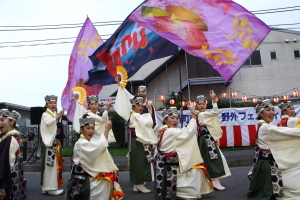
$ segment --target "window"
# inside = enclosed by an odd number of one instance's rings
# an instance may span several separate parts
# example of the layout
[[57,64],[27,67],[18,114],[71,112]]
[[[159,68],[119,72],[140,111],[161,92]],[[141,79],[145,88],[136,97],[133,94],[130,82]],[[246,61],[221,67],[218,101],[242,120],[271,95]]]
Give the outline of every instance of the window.
[[270,54],[271,60],[276,60],[277,58],[276,51],[271,51]]
[[258,65],[262,65],[261,59],[260,50],[257,50],[253,52],[251,56],[247,59],[243,66],[251,66]]
[[294,57],[296,58],[300,58],[300,50],[294,50]]

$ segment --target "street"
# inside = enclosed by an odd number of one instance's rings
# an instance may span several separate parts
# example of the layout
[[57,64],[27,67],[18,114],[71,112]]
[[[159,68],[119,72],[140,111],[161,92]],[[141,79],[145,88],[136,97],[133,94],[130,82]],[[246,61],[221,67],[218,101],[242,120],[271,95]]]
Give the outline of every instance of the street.
[[[247,176],[250,166],[245,167],[234,167],[230,168],[232,176],[226,178],[221,180],[222,185],[227,189],[224,191],[216,191],[206,195],[202,195],[202,199],[215,200],[246,200],[247,198],[246,194],[247,194],[249,183]],[[40,184],[40,172],[25,172],[25,177],[27,180],[27,194],[28,200],[63,200],[65,192],[61,195],[57,196],[46,195],[42,194]],[[148,200],[154,200],[154,193],[145,194],[132,192],[133,185],[129,181],[129,171],[124,171],[120,173],[119,180],[124,191],[125,195],[124,200],[141,200],[139,199]],[[66,188],[67,182],[69,176],[69,172],[64,172],[63,175],[65,188]],[[148,188],[153,190],[153,182],[151,183],[146,183]]]

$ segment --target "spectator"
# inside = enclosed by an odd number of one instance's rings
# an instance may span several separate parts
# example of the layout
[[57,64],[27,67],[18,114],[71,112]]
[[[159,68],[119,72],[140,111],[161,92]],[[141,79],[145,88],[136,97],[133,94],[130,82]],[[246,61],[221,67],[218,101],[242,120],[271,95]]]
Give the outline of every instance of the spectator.
[[34,146],[34,141],[35,137],[34,130],[32,129],[30,129],[28,136],[28,144],[27,142],[28,148],[28,152],[31,152],[29,153],[33,152]]

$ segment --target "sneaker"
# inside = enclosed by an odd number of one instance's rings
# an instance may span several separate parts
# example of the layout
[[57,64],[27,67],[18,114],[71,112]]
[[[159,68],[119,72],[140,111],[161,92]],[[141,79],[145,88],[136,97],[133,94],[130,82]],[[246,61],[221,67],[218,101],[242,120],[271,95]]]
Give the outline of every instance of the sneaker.
[[59,189],[61,190],[56,190],[48,191],[48,194],[51,195],[59,195],[63,193],[63,189]]
[[214,188],[215,189],[221,191],[226,190],[224,189],[226,188],[221,185],[219,180],[212,180],[212,181]]
[[141,192],[144,193],[149,193],[152,191],[148,189],[143,185],[145,184],[138,184],[140,185],[136,185],[136,189]]

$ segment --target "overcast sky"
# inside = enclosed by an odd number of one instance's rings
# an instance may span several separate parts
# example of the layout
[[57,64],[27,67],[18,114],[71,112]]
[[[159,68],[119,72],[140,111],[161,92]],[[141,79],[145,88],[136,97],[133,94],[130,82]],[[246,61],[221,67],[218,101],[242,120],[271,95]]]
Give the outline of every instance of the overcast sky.
[[[61,108],[60,103],[61,94],[66,84],[68,73],[68,65],[69,59],[75,40],[71,39],[48,41],[39,41],[32,43],[21,43],[19,41],[25,41],[77,37],[80,28],[26,31],[3,31],[10,29],[24,29],[24,27],[17,27],[11,28],[2,26],[24,26],[47,25],[70,24],[83,23],[88,15],[92,22],[123,21],[133,9],[135,9],[143,0],[53,0],[0,0],[0,80],[1,85],[0,94],[0,102],[7,102],[31,107],[40,106],[44,106],[44,97],[48,94],[54,94],[59,96],[58,108]],[[250,11],[272,9],[297,6],[300,6],[299,0],[236,0],[236,2],[243,6]],[[261,14],[256,16],[269,25],[283,24],[300,23],[300,10],[295,11],[274,13],[272,14]],[[95,26],[100,35],[112,34],[118,26]],[[49,43],[66,42],[65,41],[73,43],[35,46],[9,47],[10,46]],[[290,27],[296,27],[300,28],[300,24],[296,26],[285,26],[285,28]],[[6,43],[8,42],[19,42],[19,43]]]

